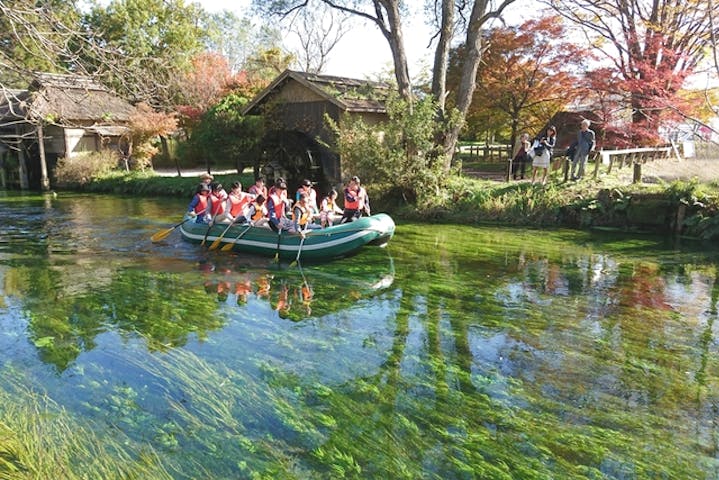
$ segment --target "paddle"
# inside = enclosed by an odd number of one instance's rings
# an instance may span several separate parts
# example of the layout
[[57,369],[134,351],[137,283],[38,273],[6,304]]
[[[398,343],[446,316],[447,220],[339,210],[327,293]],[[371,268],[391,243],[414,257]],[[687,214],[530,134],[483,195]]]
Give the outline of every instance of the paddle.
[[226,252],[232,250],[235,244],[245,233],[251,229],[252,225],[249,225],[246,229],[241,232],[234,240],[233,242],[229,242],[221,248],[221,251]]
[[193,217],[189,217],[181,222],[165,230],[158,232],[151,236],[151,242],[158,242],[164,239],[172,233],[175,229],[179,227],[191,219]]
[[210,245],[209,250],[215,250],[220,244],[224,236],[230,228],[234,225],[236,221],[242,215],[238,215],[227,227],[215,241]]
[[212,227],[213,227],[216,216],[216,214],[209,223],[208,229],[207,230],[201,243],[201,246],[204,246],[208,237],[208,235]]
[[291,262],[289,266],[292,267],[296,264],[299,264],[299,261],[303,244],[305,240],[306,236],[304,235],[303,235],[300,242],[296,258],[293,262]]
[[276,252],[274,260],[276,262],[280,261],[279,260],[280,247],[281,233],[282,231],[281,226],[278,231],[278,238]]

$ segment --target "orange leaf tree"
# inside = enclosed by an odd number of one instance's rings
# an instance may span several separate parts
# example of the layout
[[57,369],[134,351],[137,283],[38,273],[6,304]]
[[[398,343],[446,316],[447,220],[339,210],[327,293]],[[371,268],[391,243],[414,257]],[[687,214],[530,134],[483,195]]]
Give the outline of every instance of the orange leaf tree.
[[[489,30],[486,39],[487,50],[483,53],[483,60],[478,71],[476,90],[468,113],[465,131],[469,136],[493,138],[514,139],[520,131],[536,132],[558,111],[585,94],[578,77],[591,56],[588,51],[567,39],[566,32],[560,21],[555,17],[545,17],[534,20],[530,20],[517,27],[505,27]],[[456,84],[459,64],[463,62],[463,51],[461,47],[453,51],[448,85]]]
[[126,167],[143,170],[151,166],[152,157],[159,151],[154,142],[161,136],[169,135],[177,130],[177,120],[174,114],[170,114],[156,111],[146,104],[141,103],[136,106],[136,112],[131,116],[130,123],[128,157]]

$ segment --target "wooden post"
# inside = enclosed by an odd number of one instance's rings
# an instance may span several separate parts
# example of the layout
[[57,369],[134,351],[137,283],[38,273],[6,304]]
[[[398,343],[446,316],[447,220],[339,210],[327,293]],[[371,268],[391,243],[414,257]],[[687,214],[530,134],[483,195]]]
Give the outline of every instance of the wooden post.
[[642,164],[639,162],[634,163],[633,179],[633,183],[641,183],[641,182],[642,172],[641,174]]
[[562,163],[563,172],[563,179],[566,183],[569,179],[569,174],[571,169],[571,165],[572,159],[569,157],[565,157]]
[[[602,163],[601,159],[601,155],[599,155],[595,152],[589,152],[591,153],[589,154],[594,153],[594,159],[595,163],[594,167],[593,178],[596,180],[598,177],[598,175],[600,163]],[[611,164],[610,162],[610,166],[611,168]]]
[[5,151],[0,154],[0,187],[4,189],[7,188],[6,179],[5,161],[9,156],[9,151]]
[[41,191],[48,191],[50,188],[47,165],[44,144],[44,139],[42,123],[39,123],[37,129],[37,135],[39,150],[40,160],[41,176],[40,180],[41,186]]
[[27,190],[29,187],[28,173],[26,159],[25,157],[22,136],[19,126],[16,126],[16,134],[19,140],[18,147],[19,178],[20,188],[23,190]]
[[513,160],[510,154],[510,156],[507,162],[506,175],[506,179],[505,177],[506,182],[510,182],[512,178],[511,174],[512,170]]

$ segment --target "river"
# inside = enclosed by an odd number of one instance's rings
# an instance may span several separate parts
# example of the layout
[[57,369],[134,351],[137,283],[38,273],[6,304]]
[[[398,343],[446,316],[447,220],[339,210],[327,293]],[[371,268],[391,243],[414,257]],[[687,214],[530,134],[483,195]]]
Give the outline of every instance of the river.
[[718,247],[655,237],[592,232],[397,223],[396,235],[386,248],[367,247],[353,257],[325,264],[297,266],[204,248],[183,242],[176,231],[161,243],[150,243],[150,235],[179,222],[185,201],[71,194],[27,195],[0,192],[0,451],[0,478],[107,478],[210,479],[218,478],[537,479],[698,479],[719,477],[719,400],[717,343]]

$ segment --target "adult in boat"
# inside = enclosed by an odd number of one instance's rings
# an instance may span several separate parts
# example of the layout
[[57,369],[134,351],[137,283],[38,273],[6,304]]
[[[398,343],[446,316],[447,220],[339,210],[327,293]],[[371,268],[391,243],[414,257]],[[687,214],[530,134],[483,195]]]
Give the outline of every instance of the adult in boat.
[[369,199],[366,191],[361,185],[359,177],[353,176],[344,191],[344,206],[343,215],[339,223],[344,223],[353,221],[358,218],[364,213],[369,216],[370,212]]
[[286,192],[287,188],[286,183],[282,182],[275,185],[267,201],[267,207],[269,223],[270,228],[275,232],[279,232],[282,230],[289,230],[293,224],[286,216]]
[[316,190],[312,186],[312,182],[308,179],[304,179],[301,185],[296,192],[295,201],[299,201],[301,195],[307,196],[307,204],[309,207],[314,218],[315,217],[319,217],[319,212],[317,198],[317,194]]
[[321,202],[320,213],[320,223],[322,228],[333,225],[337,221],[341,219],[344,211],[337,205],[336,200],[338,196],[338,192],[334,189],[331,189],[330,191]]
[[253,185],[248,188],[248,193],[252,194],[256,196],[261,195],[266,199],[268,196],[268,192],[266,187],[264,183],[264,179],[261,177],[256,177]]
[[371,211],[370,207],[369,198],[366,190],[361,184],[359,177],[353,175],[353,179],[357,186],[360,199],[360,203],[359,207],[360,217],[363,213],[367,216],[371,216]]
[[257,227],[266,226],[269,221],[267,217],[268,213],[265,203],[265,198],[262,194],[258,194],[247,208],[245,215],[246,217],[252,225]]
[[195,222],[198,223],[208,223],[211,218],[208,211],[209,203],[209,196],[211,189],[206,183],[201,183],[196,187],[196,191],[188,207],[187,214],[191,216],[196,217]]
[[200,178],[200,182],[205,184],[209,187],[212,182],[213,182],[214,178],[212,175],[206,172],[204,172],[198,177]]
[[255,196],[246,192],[242,192],[242,188],[241,183],[237,181],[232,184],[228,197],[225,203],[224,214],[215,221],[227,223],[242,223],[246,222],[246,217],[243,215],[246,208],[253,200]]
[[316,229],[321,228],[319,225],[312,223],[313,214],[309,197],[304,194],[300,194],[299,198],[295,203],[292,210],[292,230],[297,233],[304,235],[304,232],[309,229]]

